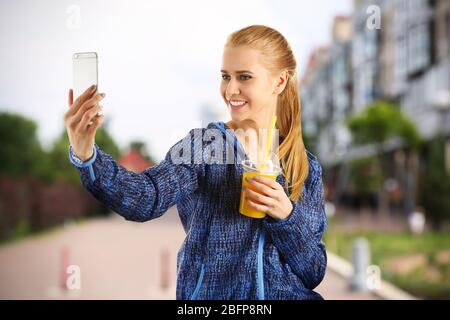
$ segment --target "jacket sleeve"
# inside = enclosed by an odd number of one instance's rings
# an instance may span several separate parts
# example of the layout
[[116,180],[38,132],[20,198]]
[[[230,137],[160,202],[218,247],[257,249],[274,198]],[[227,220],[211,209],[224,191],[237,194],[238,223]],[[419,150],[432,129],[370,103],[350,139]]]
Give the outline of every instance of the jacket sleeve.
[[192,129],[187,136],[172,146],[162,161],[140,173],[135,173],[126,169],[113,160],[111,156],[101,150],[98,145],[94,145],[94,156],[88,161],[80,163],[73,154],[69,145],[69,158],[74,167],[78,169],[83,186],[98,200],[110,209],[121,215],[127,220],[142,222],[160,217],[172,206],[185,197],[193,193],[199,187],[200,181],[204,175],[204,165],[201,160],[201,148],[193,149],[195,136],[193,131],[198,129]]
[[300,199],[296,202],[291,201],[293,205],[293,210],[289,216],[283,220],[276,220],[268,216],[264,220],[264,225],[271,237],[274,244],[294,272],[302,281],[306,288],[313,289],[318,286],[324,277],[327,263],[327,257],[324,243],[322,241],[322,237],[326,227],[326,217],[324,207],[324,203],[322,177],[322,170],[319,162],[312,157],[309,161],[309,175],[305,183],[305,187],[302,194],[305,200]]

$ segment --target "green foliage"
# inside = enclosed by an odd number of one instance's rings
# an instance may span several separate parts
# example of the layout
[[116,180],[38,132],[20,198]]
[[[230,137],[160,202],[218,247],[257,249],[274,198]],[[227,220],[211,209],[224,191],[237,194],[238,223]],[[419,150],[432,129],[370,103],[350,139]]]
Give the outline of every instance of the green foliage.
[[[45,177],[46,181],[66,181],[76,185],[81,185],[81,183],[78,172],[70,163],[68,157],[69,140],[65,129],[61,135],[57,138],[47,156],[42,166],[41,177]],[[115,143],[112,138],[103,128],[99,128],[96,134],[96,144],[105,152],[111,155],[115,159],[119,158],[120,152],[118,147]]]
[[77,170],[73,168],[69,161],[68,154],[69,139],[64,129],[64,132],[56,139],[47,155],[47,159],[43,165],[43,170],[46,174],[47,180],[52,182],[61,181],[65,181],[71,183],[75,185],[81,186],[81,182]]
[[156,163],[156,161],[150,156],[146,146],[145,142],[139,141],[132,141],[130,144],[130,148],[136,150],[142,155],[144,159],[152,163]]
[[44,154],[36,134],[37,125],[33,121],[16,114],[6,113],[0,113],[0,140],[2,144],[0,151],[0,172],[6,173],[14,176],[33,175],[36,171],[36,164]]
[[[0,140],[2,143],[0,150],[0,172],[8,174],[12,176],[34,176],[49,183],[57,181],[66,181],[76,185],[81,185],[80,179],[77,171],[71,165],[68,158],[68,152],[69,140],[65,129],[55,141],[51,149],[47,152],[41,148],[36,132],[37,126],[35,122],[17,114],[5,113],[0,113]],[[103,127],[98,129],[96,136],[96,142],[102,150],[109,154],[116,160],[120,155],[120,150],[112,138]]]
[[109,154],[113,159],[117,160],[120,156],[121,152],[119,148],[112,137],[106,130],[104,127],[100,127],[97,131],[96,136],[96,143],[102,150],[103,151]]
[[350,165],[350,169],[351,173],[350,179],[353,189],[360,195],[366,196],[377,193],[377,192],[381,187],[383,179],[383,175],[381,171],[380,161],[378,157],[368,157],[351,161]]
[[314,154],[316,154],[316,150],[314,142],[314,138],[310,135],[307,134],[303,132],[302,136],[303,138],[303,142],[306,149],[310,152]]
[[[58,182],[66,182],[81,187],[81,182],[78,170],[73,167],[69,160],[68,151],[69,139],[65,128],[54,142],[49,151],[42,149],[36,133],[37,126],[35,122],[20,115],[5,112],[0,114],[0,140],[2,144],[0,151],[0,172],[11,177],[34,177],[38,179],[29,179],[46,182],[46,186]],[[36,231],[36,226],[32,217],[37,217],[40,222],[50,213],[44,211],[41,205],[41,195],[27,194],[26,198],[21,198],[22,203],[27,209],[27,218],[16,217],[11,224],[5,224],[4,219],[0,219],[0,241],[6,241],[18,239]],[[96,143],[102,150],[117,160],[121,152],[112,138],[102,126],[97,130]],[[89,204],[84,214],[95,215],[104,214],[110,212],[105,206],[94,206]],[[14,216],[17,212],[11,204],[7,210],[6,216]],[[27,188],[32,186],[27,184]]]
[[24,219],[23,219],[19,221],[12,232],[11,237],[10,235],[10,240],[14,240],[22,238],[29,235],[31,232],[31,228],[29,223],[28,220]]
[[[382,184],[388,171],[387,163],[381,148],[384,143],[393,138],[400,138],[406,143],[407,147],[415,151],[419,150],[422,144],[422,138],[412,122],[401,112],[400,107],[385,101],[376,101],[369,105],[360,113],[347,119],[347,125],[353,137],[353,143],[357,145],[374,144],[377,149],[377,156],[378,160],[373,160],[363,159],[359,162],[353,163],[353,180],[358,188],[362,188],[362,193],[371,192],[375,192],[375,187],[383,192]],[[379,199],[382,206],[383,203],[382,198],[379,193]],[[372,164],[364,163],[371,160]],[[365,168],[371,168],[367,172]]]
[[439,135],[430,142],[429,151],[426,160],[426,165],[427,170],[422,177],[420,197],[422,205],[426,210],[427,217],[430,217],[433,222],[435,228],[439,228],[442,222],[450,218],[450,202],[449,198],[450,192],[450,174],[446,172],[445,165],[445,156],[444,151],[445,145],[445,141],[442,135]]
[[421,143],[421,138],[413,123],[403,114],[398,106],[384,101],[376,101],[371,104],[359,114],[349,118],[347,124],[352,134],[354,143],[359,144],[376,143],[380,144],[391,138],[396,137],[403,138],[408,145],[415,149],[419,147]]
[[[436,256],[441,252],[450,251],[450,233],[425,233],[419,236],[408,233],[355,232],[341,231],[332,227],[328,228],[324,236],[324,241],[329,251],[333,252],[346,259],[351,261],[352,244],[353,240],[359,237],[364,237],[369,241],[371,253],[371,263],[380,266],[382,273],[382,278],[420,298],[429,299],[450,299],[450,270],[448,262],[437,262]],[[439,269],[440,280],[434,279],[419,269],[411,271],[411,274],[401,274],[392,269],[391,265],[388,262],[392,259],[402,259],[406,257],[423,254],[427,260],[426,267],[431,268],[435,267]]]

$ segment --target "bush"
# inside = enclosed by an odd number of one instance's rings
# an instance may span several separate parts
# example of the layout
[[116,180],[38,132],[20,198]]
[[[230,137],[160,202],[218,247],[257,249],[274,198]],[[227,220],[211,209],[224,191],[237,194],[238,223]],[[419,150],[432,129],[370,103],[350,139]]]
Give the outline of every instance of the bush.
[[445,156],[444,152],[445,144],[445,140],[441,134],[432,140],[429,145],[428,155],[425,160],[425,165],[426,171],[422,172],[420,187],[420,201],[423,207],[425,208],[427,217],[429,217],[432,222],[435,229],[439,229],[442,225],[442,223],[450,218],[450,175],[446,172],[445,165]]

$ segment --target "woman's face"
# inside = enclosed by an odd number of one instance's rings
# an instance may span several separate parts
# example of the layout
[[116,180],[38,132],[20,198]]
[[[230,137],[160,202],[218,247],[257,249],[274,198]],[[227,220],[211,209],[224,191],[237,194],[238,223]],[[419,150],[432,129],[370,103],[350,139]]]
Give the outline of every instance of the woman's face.
[[222,97],[227,105],[233,120],[240,121],[247,119],[251,119],[259,122],[258,119],[264,119],[269,112],[275,112],[277,97],[275,90],[277,79],[271,76],[269,71],[264,67],[260,51],[247,47],[226,47],[223,54],[222,69],[222,77],[220,89]]

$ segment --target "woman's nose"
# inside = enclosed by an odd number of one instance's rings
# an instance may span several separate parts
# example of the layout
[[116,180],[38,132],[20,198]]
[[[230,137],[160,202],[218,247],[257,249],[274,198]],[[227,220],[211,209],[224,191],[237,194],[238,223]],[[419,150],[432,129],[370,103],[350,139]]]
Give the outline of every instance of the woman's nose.
[[234,95],[239,94],[239,87],[237,82],[231,80],[228,85],[226,91],[226,92],[228,96],[232,96]]

